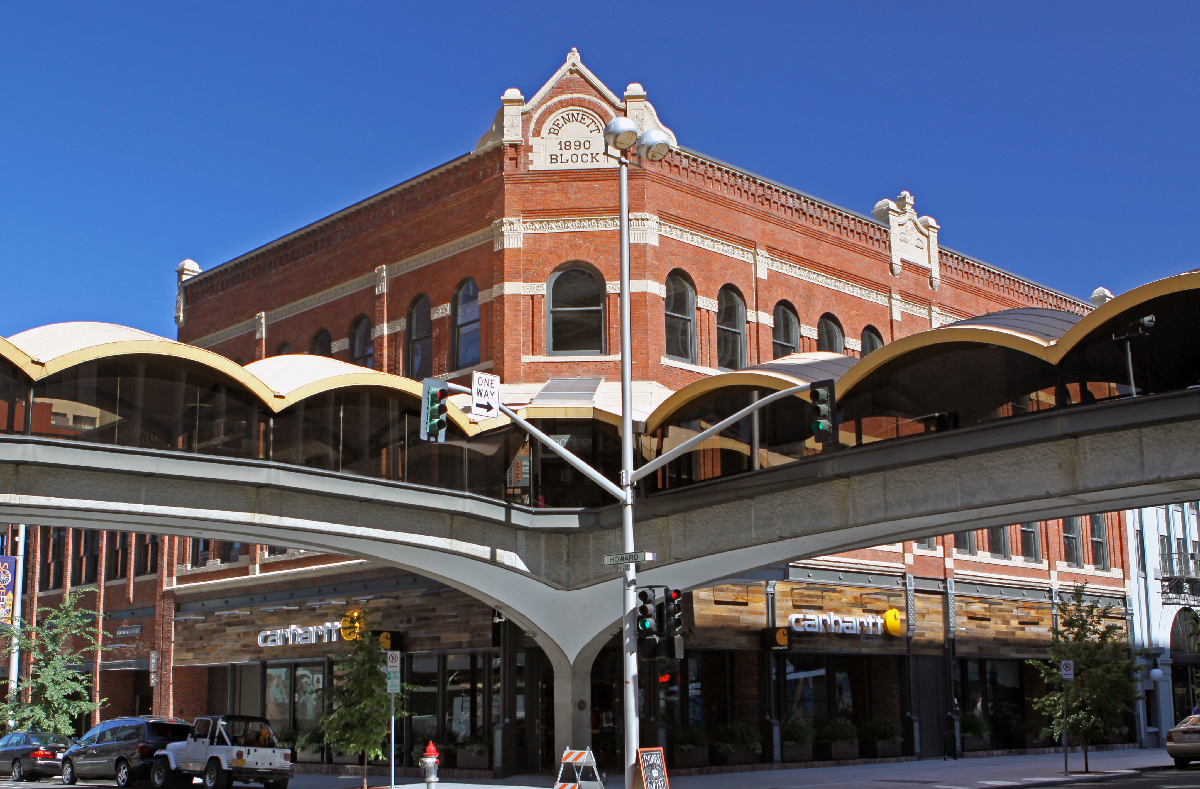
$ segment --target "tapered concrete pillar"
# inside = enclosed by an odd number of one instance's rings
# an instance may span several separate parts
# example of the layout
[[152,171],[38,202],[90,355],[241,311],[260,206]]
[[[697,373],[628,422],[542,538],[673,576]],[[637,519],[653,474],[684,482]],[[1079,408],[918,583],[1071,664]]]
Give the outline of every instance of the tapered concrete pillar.
[[554,679],[555,761],[559,759],[564,749],[580,750],[591,746],[592,720],[591,675],[596,657],[608,639],[596,637],[571,663],[556,649],[544,649],[553,667]]

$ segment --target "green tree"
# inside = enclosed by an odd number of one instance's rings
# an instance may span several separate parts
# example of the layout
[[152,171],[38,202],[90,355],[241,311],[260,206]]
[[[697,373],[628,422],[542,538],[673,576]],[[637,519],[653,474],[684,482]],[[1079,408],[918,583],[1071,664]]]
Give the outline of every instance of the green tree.
[[[3,700],[0,704],[0,720],[12,720],[17,730],[36,730],[68,735],[75,734],[75,722],[79,717],[94,712],[105,700],[91,701],[91,673],[75,670],[71,665],[90,664],[98,647],[96,635],[95,612],[80,607],[81,593],[71,593],[64,598],[58,607],[48,609],[48,613],[35,630],[32,622],[25,622],[15,631],[8,623],[0,623],[0,643],[10,644],[15,634],[22,654],[29,656],[31,667],[29,680],[18,684],[18,694],[15,701]],[[21,700],[27,693],[28,703]]]
[[[1124,628],[1111,620],[1113,605],[1085,599],[1086,584],[1075,584],[1069,598],[1059,607],[1059,625],[1052,629],[1051,661],[1034,663],[1051,690],[1034,702],[1034,708],[1050,718],[1050,732],[1061,742],[1064,720],[1070,735],[1076,736],[1082,744],[1085,761],[1085,772],[1089,770],[1087,745],[1104,737],[1114,728],[1113,722],[1126,712],[1138,696],[1135,679],[1136,659],[1129,649]],[[1059,664],[1065,660],[1075,661],[1075,679],[1063,681]],[[1064,719],[1064,685],[1066,702]]]
[[[349,653],[335,660],[333,681],[323,690],[316,690],[324,696],[323,710],[318,716],[316,728],[301,737],[298,746],[303,747],[325,743],[338,750],[348,753],[357,753],[361,755],[363,788],[367,788],[367,760],[381,757],[385,751],[384,745],[390,732],[390,701],[386,692],[385,657],[376,636],[371,633],[369,618],[364,612],[354,611],[346,614],[342,620],[344,637],[353,636]],[[398,700],[397,717],[405,715],[402,702]]]

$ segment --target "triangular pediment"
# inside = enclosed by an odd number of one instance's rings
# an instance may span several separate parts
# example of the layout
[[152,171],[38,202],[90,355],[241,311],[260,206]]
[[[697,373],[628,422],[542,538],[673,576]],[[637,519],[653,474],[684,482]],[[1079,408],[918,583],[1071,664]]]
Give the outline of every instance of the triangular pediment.
[[[502,106],[496,115],[491,128],[477,142],[476,151],[501,143],[527,143],[535,149],[530,158],[532,169],[549,169],[615,166],[612,161],[603,156],[602,128],[613,118],[623,115],[630,117],[643,129],[652,128],[661,129],[675,145],[675,135],[660,122],[641,85],[634,83],[627,87],[624,102],[583,64],[578,50],[573,48],[564,62],[527,102],[516,88],[509,88],[501,98]],[[571,141],[568,151],[567,138]]]

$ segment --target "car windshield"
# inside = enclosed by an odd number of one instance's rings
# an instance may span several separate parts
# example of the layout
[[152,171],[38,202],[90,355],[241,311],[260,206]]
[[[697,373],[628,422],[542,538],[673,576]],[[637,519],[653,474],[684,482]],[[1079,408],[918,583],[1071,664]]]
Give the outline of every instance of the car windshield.
[[278,743],[269,722],[262,718],[231,718],[223,721],[222,726],[232,745],[237,746],[277,747]]
[[152,721],[148,723],[150,731],[150,736],[155,739],[165,740],[170,742],[186,740],[192,728],[185,724],[174,724],[157,721]]
[[29,734],[30,742],[35,745],[54,745],[71,746],[71,740],[64,736],[55,734],[31,732]]

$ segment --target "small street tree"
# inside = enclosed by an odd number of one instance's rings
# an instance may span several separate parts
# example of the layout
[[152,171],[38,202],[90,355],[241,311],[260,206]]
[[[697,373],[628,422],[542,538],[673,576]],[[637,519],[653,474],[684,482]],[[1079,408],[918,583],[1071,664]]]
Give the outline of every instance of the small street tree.
[[[316,728],[303,736],[298,743],[301,747],[323,743],[343,752],[361,754],[363,789],[367,789],[367,763],[369,758],[379,758],[383,755],[391,718],[385,671],[385,657],[376,636],[371,633],[369,617],[361,611],[352,611],[343,616],[343,637],[352,642],[350,653],[335,660],[333,681],[323,690],[314,691],[324,695],[323,711],[318,715]],[[399,703],[396,711],[398,717],[406,714]]]
[[[1033,704],[1034,708],[1051,719],[1050,731],[1061,742],[1064,720],[1069,734],[1077,736],[1082,745],[1085,761],[1085,772],[1089,771],[1088,744],[1105,736],[1114,728],[1113,721],[1123,715],[1138,696],[1135,679],[1136,661],[1130,652],[1123,627],[1111,620],[1112,604],[1101,605],[1095,600],[1086,600],[1086,584],[1075,584],[1068,600],[1059,607],[1059,626],[1052,628],[1051,661],[1034,663],[1050,690]],[[1076,679],[1063,681],[1059,664],[1065,660],[1074,661]],[[1064,719],[1064,687],[1066,700]]]
[[[80,607],[81,592],[66,595],[58,607],[51,609],[35,630],[32,622],[24,622],[15,634],[22,655],[30,656],[31,668],[29,680],[19,684],[17,698],[0,700],[0,720],[14,721],[15,730],[36,730],[68,735],[75,734],[75,722],[80,716],[92,713],[105,701],[93,702],[91,698],[91,672],[81,672],[68,666],[90,663],[97,647],[95,612]],[[14,628],[6,623],[0,623],[0,643],[9,644],[14,636]]]

